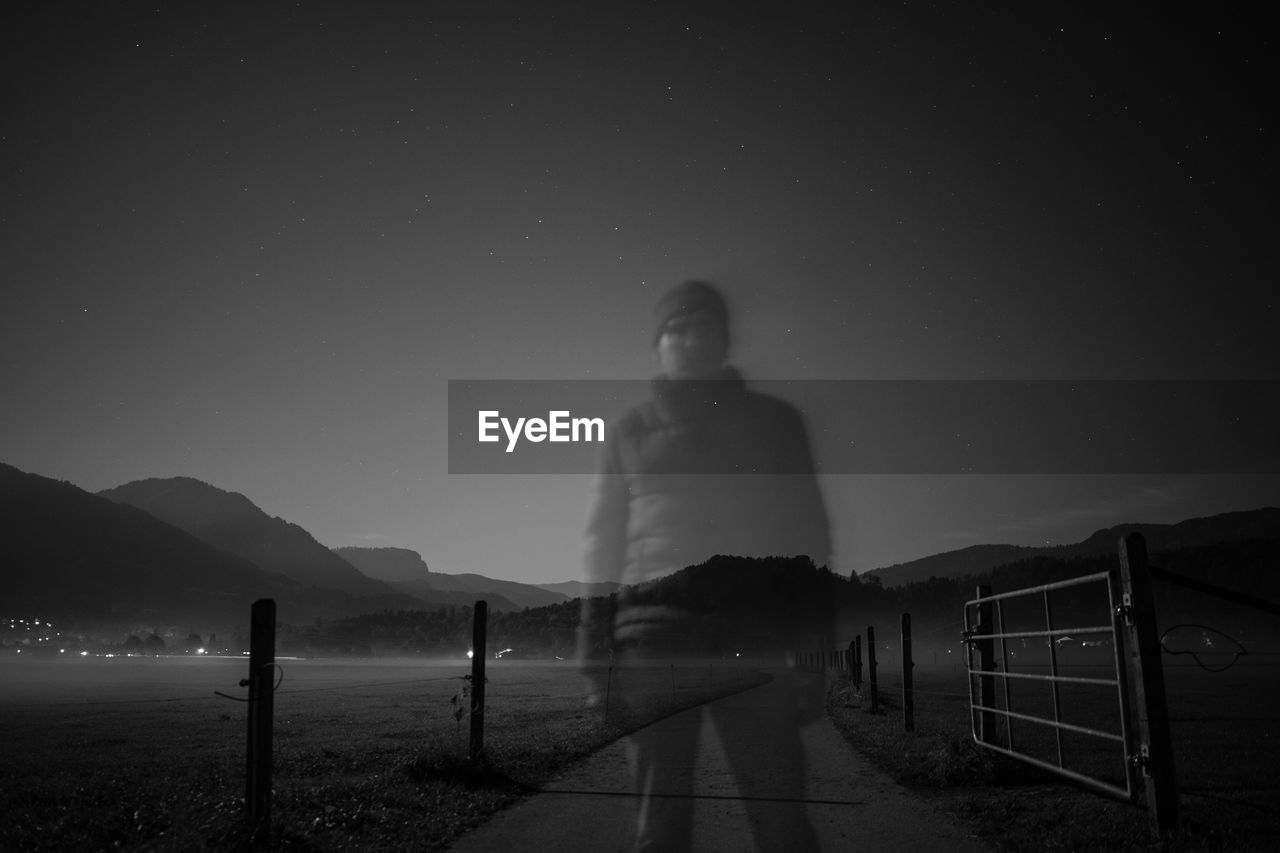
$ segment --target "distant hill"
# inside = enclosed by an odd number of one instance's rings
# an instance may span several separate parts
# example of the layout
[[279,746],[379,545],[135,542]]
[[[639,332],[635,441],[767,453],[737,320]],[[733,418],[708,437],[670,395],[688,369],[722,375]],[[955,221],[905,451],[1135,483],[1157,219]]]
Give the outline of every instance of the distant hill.
[[473,605],[480,597],[486,600],[491,611],[511,611],[565,601],[565,595],[538,586],[490,578],[476,574],[448,574],[430,571],[418,552],[402,548],[341,547],[333,550],[369,576],[384,580],[394,589],[422,600],[432,605]]
[[428,580],[390,581],[391,586],[399,591],[417,598],[435,607],[442,605],[453,607],[458,606],[472,607],[478,599],[485,599],[491,612],[504,612],[524,610],[524,605],[518,605],[506,597],[491,590],[486,590],[471,592],[455,590],[438,590]]
[[[303,592],[297,582],[214,547],[138,509],[95,496],[71,484],[20,471],[0,463],[0,539],[4,544],[4,606],[8,615],[40,615],[98,622],[174,621],[187,620],[197,623],[247,621],[248,607],[257,597],[298,600]],[[308,615],[317,609],[308,605],[304,615]]]
[[935,577],[949,578],[983,574],[998,566],[1043,553],[1047,549],[1041,548],[999,544],[989,544],[972,546],[866,572],[862,576],[864,580],[868,577],[878,577],[885,586],[898,586]]
[[[318,618],[334,619],[387,609],[418,610],[429,603],[364,577],[374,595],[363,595],[301,582],[281,572],[271,571],[134,506],[89,493],[69,483],[53,480],[0,463],[0,541],[6,543],[0,573],[5,592],[0,602],[9,613],[69,617],[82,625],[107,626],[188,623],[194,630],[213,625],[220,633],[246,631],[249,606],[257,598],[270,597],[278,602],[278,623],[308,624]],[[215,493],[213,502],[189,501],[190,523],[201,517],[216,531],[218,512],[258,511],[245,497],[207,487]],[[306,531],[276,519],[277,526]],[[176,494],[190,499],[191,493],[181,489]]]
[[1069,556],[1086,556],[1096,554],[1115,554],[1119,537],[1132,532],[1140,532],[1146,537],[1149,551],[1155,552],[1253,540],[1280,539],[1280,508],[1269,508],[1232,512],[1190,519],[1172,524],[1126,524],[1098,531],[1078,545],[1066,546]]
[[472,600],[485,594],[501,595],[520,608],[529,607],[538,607],[565,602],[570,597],[563,593],[552,591],[533,585],[490,578],[482,575],[469,573],[459,574],[437,573],[431,573],[430,582],[433,587],[442,591],[466,593],[472,595]]
[[[718,555],[705,562],[632,588],[626,596],[595,598],[595,619],[580,639],[581,611],[577,601],[493,613],[488,626],[492,649],[506,648],[514,658],[569,658],[585,638],[587,655],[604,662],[617,642],[614,628],[631,607],[642,619],[623,618],[623,624],[657,626],[664,640],[663,654],[724,657],[810,650],[825,639],[842,648],[870,626],[888,632],[887,646],[894,647],[902,613],[911,613],[917,663],[947,661],[947,655],[963,655],[962,615],[976,579],[1002,592],[1116,569],[1117,557],[1111,553],[1082,557],[1038,556],[1006,564],[975,578],[930,580],[894,587],[852,581],[814,566],[807,558],[750,558]],[[470,607],[440,608],[415,611],[383,611],[319,625],[294,637],[297,654],[344,654],[363,646],[377,655],[459,656],[470,640]],[[1280,540],[1251,538],[1241,542],[1175,548],[1158,553],[1158,566],[1174,574],[1273,601],[1280,601]],[[1276,649],[1280,633],[1271,614],[1163,581],[1154,586],[1158,625],[1168,628],[1179,625],[1207,626],[1257,650]],[[1094,625],[1107,620],[1107,602],[1101,597],[1068,591],[1054,595],[1054,624]],[[1173,648],[1187,637],[1174,631],[1169,638]],[[1006,614],[1015,620],[1027,617],[1013,608]],[[825,624],[831,629],[826,639],[817,635]]]
[[[662,630],[668,638],[679,636],[678,646],[664,646],[663,654],[725,657],[740,654],[766,654],[812,647],[818,627],[842,605],[850,605],[858,594],[893,595],[882,589],[858,585],[814,566],[808,558],[751,558],[720,556],[633,588],[630,600],[650,616],[660,609],[671,620]],[[374,613],[322,626],[308,641],[317,650],[339,650],[354,643],[366,645],[377,654],[458,654],[467,647],[470,612],[462,609]],[[488,623],[491,649],[509,649],[511,658],[569,658],[577,652],[581,610],[578,602],[562,599],[559,603],[495,614]],[[617,638],[612,637],[616,600],[607,596],[598,599],[597,618],[588,632],[590,654],[604,661]]]
[[368,577],[387,582],[414,581],[427,578],[430,573],[427,565],[418,552],[409,549],[390,547],[338,547],[331,550]]
[[192,478],[176,477],[135,481],[98,493],[101,497],[133,506],[191,534],[206,543],[246,559],[266,570],[282,573],[304,585],[336,590],[366,598],[385,599],[370,606],[415,607],[417,602],[406,600],[384,582],[367,577],[347,561],[319,543],[303,528],[277,517],[270,517],[242,494],[226,491]]
[[1097,531],[1079,543],[1047,547],[1029,547],[1009,545],[976,545],[866,572],[862,577],[877,576],[885,586],[899,586],[935,577],[952,578],[982,574],[1004,565],[1034,558],[1047,557],[1063,560],[1084,557],[1116,555],[1120,538],[1133,532],[1143,533],[1151,553],[1242,541],[1280,539],[1280,508],[1262,508],[1186,520],[1173,524],[1126,523]]
[[536,586],[545,590],[562,594],[570,598],[606,596],[615,593],[623,585],[612,582],[603,582],[589,583],[578,581],[565,581],[567,582],[536,584]]

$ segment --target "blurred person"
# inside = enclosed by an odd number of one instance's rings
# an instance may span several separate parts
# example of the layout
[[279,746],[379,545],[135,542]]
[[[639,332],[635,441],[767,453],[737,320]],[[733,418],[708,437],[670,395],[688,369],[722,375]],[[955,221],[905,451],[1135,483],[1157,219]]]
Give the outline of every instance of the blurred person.
[[[584,598],[577,653],[584,669],[600,678],[601,668],[587,665],[593,654],[605,651],[623,667],[680,654],[696,614],[675,603],[648,600],[640,585],[720,555],[806,557],[824,566],[831,552],[828,517],[817,479],[804,420],[795,408],[780,399],[751,391],[738,371],[728,364],[730,337],[729,310],[721,293],[707,282],[688,281],[669,290],[655,305],[653,346],[660,373],[651,381],[651,398],[624,414],[606,433],[589,502],[584,561],[586,582],[621,582],[615,608],[602,608],[602,600]],[[708,706],[743,796],[759,850],[817,850],[817,843],[803,803],[804,759],[798,728],[803,718],[821,713],[821,697],[800,684],[816,680],[777,668],[774,689],[757,691],[760,699],[750,715],[725,713],[717,702]],[[637,732],[627,744],[639,806],[635,850],[690,850],[693,816],[691,761],[697,752],[697,726],[678,736]],[[809,624],[789,626],[797,643],[816,642],[830,647],[830,614],[822,614],[822,602],[814,602]],[[743,748],[744,744],[767,744],[768,750]],[[623,683],[621,704],[630,701]],[[813,569],[809,559],[795,563]]]

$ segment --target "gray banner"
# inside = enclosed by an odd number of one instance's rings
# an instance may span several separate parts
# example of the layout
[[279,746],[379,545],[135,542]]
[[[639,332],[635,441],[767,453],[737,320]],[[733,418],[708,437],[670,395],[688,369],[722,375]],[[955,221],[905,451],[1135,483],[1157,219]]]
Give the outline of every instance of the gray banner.
[[[747,390],[786,401],[803,415],[818,472],[837,474],[1280,474],[1280,381],[1192,381],[810,380],[747,382]],[[454,474],[588,474],[594,472],[602,438],[628,410],[653,399],[652,383],[640,380],[457,380],[449,382],[449,473]],[[732,411],[734,389],[710,382],[699,391],[717,411]]]

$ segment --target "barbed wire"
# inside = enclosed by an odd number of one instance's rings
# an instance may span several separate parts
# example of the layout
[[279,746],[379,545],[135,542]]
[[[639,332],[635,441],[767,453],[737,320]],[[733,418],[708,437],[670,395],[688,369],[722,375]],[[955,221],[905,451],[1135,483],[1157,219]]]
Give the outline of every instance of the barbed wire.
[[[276,698],[335,691],[347,692],[375,688],[434,684],[469,679],[470,675],[464,674],[419,678],[332,684],[279,690],[284,677],[284,667],[278,661],[267,665],[278,670],[279,676],[272,689]],[[208,700],[208,693],[200,695],[95,700],[81,699],[59,701],[7,702],[0,704],[0,710],[14,708],[73,708],[124,705],[164,704],[182,702],[198,702]],[[675,685],[674,690],[681,691],[706,688],[709,680],[712,686],[724,686],[724,680],[702,678],[704,669],[700,666],[675,669],[676,676],[685,680]],[[665,686],[642,690],[622,685],[622,674],[614,674],[614,686],[634,696],[669,694],[673,688]],[[490,696],[502,696],[509,699],[535,698],[514,693],[519,687],[505,687],[502,682],[489,683],[487,691]],[[540,694],[543,698],[553,699],[578,697],[586,701],[595,691],[572,691]],[[648,678],[666,678],[669,671],[664,665],[640,669]],[[215,689],[213,695],[233,701],[248,702],[247,698],[234,696]],[[736,672],[739,668],[727,666],[716,673]],[[246,687],[249,681],[242,678],[239,687]],[[629,678],[633,678],[636,671],[631,671]]]
[[291,689],[276,694],[282,696],[288,696],[337,690],[352,690],[391,686],[402,686],[412,684],[427,684],[460,679],[467,676],[459,675],[455,676],[443,676],[431,678],[410,679],[349,684],[338,684]]
[[[913,686],[912,693],[916,695],[937,696],[969,699],[971,694],[949,691],[923,690]],[[884,691],[899,692],[903,690],[904,686],[902,682],[891,683],[877,682],[877,689],[882,692]],[[869,689],[869,684],[864,681],[863,690]]]
[[[1166,630],[1160,637],[1160,647],[1166,654],[1177,655],[1188,655],[1202,669],[1208,672],[1216,673],[1223,672],[1231,668],[1242,656],[1250,654],[1247,649],[1232,637],[1212,627],[1194,623],[1183,623],[1173,626]],[[1198,629],[1202,632],[1210,632],[1219,636],[1235,646],[1238,651],[1209,653],[1192,650],[1171,650],[1165,642],[1174,631],[1186,628]],[[1210,667],[1200,658],[1200,654],[1218,656],[1230,654],[1230,660],[1218,667]]]
[[63,707],[73,708],[117,705],[156,704],[192,701],[205,701],[209,698],[203,693],[198,695],[179,697],[146,698],[105,700],[81,700],[26,702],[7,702],[0,705],[0,710],[12,708]]

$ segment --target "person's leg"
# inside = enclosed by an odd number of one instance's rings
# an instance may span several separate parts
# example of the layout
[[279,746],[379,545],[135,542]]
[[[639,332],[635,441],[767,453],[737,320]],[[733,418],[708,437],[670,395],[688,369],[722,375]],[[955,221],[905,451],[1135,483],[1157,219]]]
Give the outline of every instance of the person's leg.
[[693,767],[697,755],[700,715],[694,714],[696,725],[678,726],[664,725],[659,729],[647,728],[636,733],[628,740],[628,755],[632,768],[634,788],[638,801],[636,851],[685,851],[691,849],[694,811],[693,786]]
[[805,802],[806,760],[800,734],[799,691],[805,687],[796,680],[811,677],[807,674],[784,670],[776,673],[773,683],[741,695],[741,701],[723,701],[710,704],[712,718],[741,793],[758,851],[784,850],[788,853],[816,853],[819,849],[817,836],[810,822]]
[[[636,851],[686,851],[691,849],[694,812],[693,785],[702,715],[695,712],[665,719],[657,724],[640,729],[627,738],[627,751],[637,803]],[[620,694],[625,713],[646,711],[658,695],[667,691],[667,671],[663,665],[637,652],[630,652],[623,657],[620,669]]]

